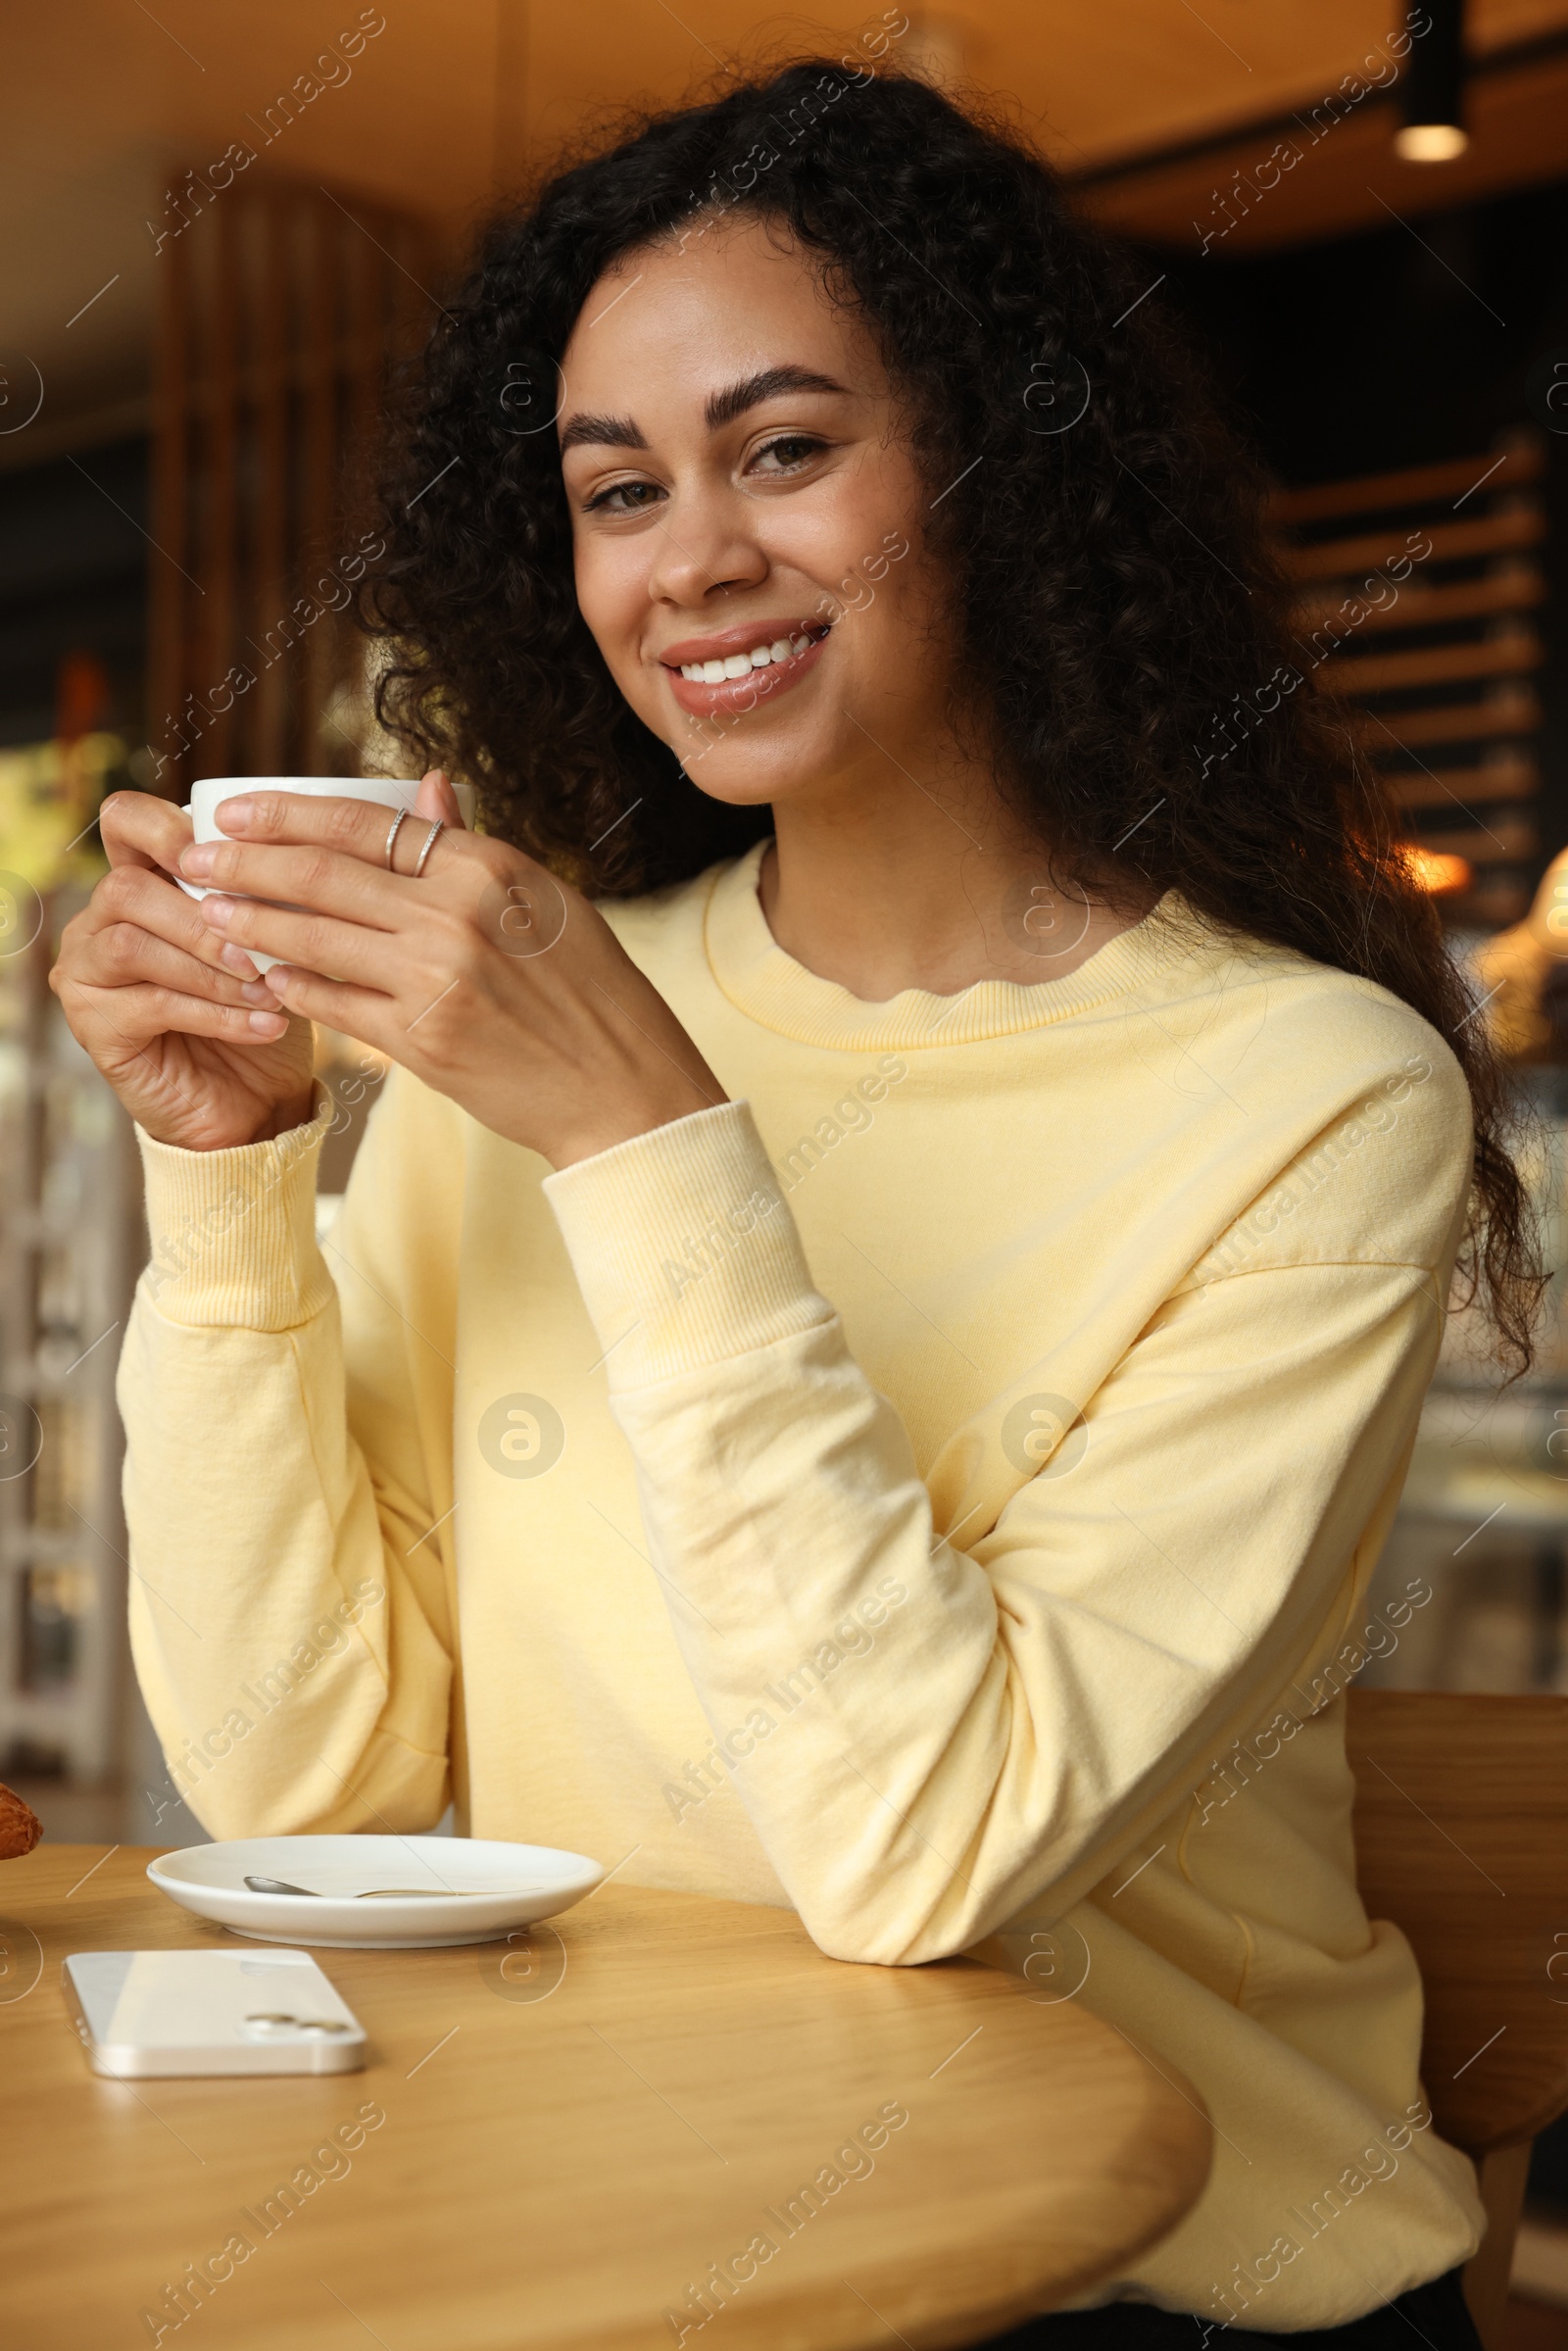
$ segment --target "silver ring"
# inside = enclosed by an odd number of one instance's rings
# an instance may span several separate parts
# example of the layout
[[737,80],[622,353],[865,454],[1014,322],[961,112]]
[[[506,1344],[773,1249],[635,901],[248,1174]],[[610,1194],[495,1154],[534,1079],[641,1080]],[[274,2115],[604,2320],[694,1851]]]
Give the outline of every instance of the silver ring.
[[433,821],[418,854],[412,877],[416,879],[421,877],[437,837],[446,828],[444,820],[437,819]]
[[395,870],[393,859],[395,844],[402,824],[408,817],[410,810],[405,807],[400,807],[394,814],[385,843],[384,857],[386,868],[390,871]]

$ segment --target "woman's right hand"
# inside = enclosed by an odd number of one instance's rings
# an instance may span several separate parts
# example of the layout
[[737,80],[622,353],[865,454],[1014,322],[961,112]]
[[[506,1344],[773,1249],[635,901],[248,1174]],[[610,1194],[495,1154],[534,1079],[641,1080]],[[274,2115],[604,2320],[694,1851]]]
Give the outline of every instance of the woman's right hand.
[[112,870],[96,887],[88,904],[67,926],[51,982],[73,1032],[133,1118],[156,1140],[199,1151],[267,1140],[310,1119],[313,1104],[312,1025],[247,1001],[247,991],[265,999],[253,964],[202,920],[198,905],[170,878],[191,837],[190,820],[168,801],[125,791],[105,802],[99,822]]
[[1555,857],[1544,872],[1523,926],[1535,945],[1559,961],[1568,956],[1568,850]]

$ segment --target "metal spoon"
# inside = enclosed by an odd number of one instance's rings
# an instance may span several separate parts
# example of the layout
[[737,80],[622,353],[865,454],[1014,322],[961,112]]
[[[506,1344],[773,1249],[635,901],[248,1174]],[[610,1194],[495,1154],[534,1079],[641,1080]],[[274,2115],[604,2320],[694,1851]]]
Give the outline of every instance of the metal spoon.
[[478,1898],[493,1894],[531,1891],[535,1888],[483,1888],[479,1889],[411,1888],[384,1887],[368,1889],[353,1895],[320,1895],[317,1890],[265,1877],[245,1876],[244,1883],[249,1889],[265,1894],[329,1899],[424,1898],[440,1899],[456,1896]]

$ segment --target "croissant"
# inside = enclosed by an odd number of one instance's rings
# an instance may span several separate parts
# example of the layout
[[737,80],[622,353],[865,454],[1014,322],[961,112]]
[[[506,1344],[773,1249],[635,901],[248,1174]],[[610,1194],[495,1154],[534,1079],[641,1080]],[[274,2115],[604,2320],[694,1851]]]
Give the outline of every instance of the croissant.
[[41,1824],[25,1803],[10,1788],[0,1783],[0,1860],[24,1856],[39,1842],[43,1833]]

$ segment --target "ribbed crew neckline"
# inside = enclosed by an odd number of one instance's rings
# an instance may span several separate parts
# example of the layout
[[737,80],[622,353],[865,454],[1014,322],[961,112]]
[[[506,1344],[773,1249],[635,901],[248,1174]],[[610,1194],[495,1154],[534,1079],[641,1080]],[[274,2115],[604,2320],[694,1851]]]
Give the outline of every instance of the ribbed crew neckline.
[[1190,957],[1199,948],[1191,914],[1177,894],[1168,891],[1141,922],[1109,941],[1066,978],[1024,984],[1001,979],[982,981],[950,996],[909,989],[883,1003],[869,1003],[801,965],[773,939],[757,890],[766,840],[715,875],[704,913],[705,947],[710,969],[725,998],[759,1024],[797,1041],[843,1049],[920,1049],[974,1042],[1048,1026],[1125,995]]

